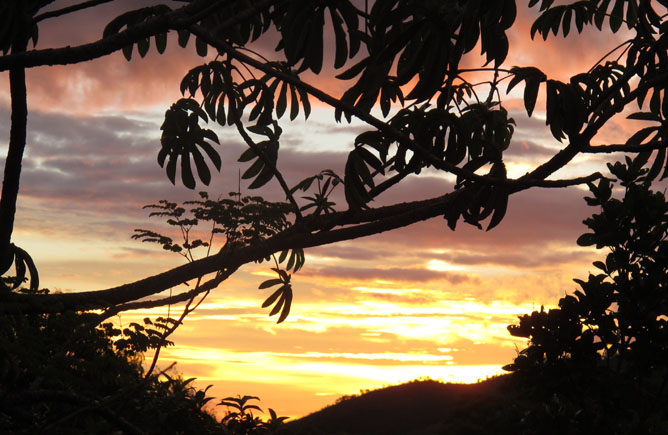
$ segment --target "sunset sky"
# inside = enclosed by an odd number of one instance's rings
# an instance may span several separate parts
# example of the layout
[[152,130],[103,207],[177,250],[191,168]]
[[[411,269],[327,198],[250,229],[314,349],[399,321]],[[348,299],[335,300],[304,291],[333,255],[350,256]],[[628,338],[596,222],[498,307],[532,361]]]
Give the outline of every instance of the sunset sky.
[[[306,250],[306,267],[293,277],[295,297],[290,317],[279,326],[260,305],[271,291],[256,288],[271,272],[267,264],[247,264],[210,295],[173,336],[176,345],[163,351],[160,367],[177,360],[177,370],[186,377],[198,377],[198,386],[215,385],[208,393],[219,398],[240,394],[260,395],[262,407],[273,407],[280,415],[296,417],[318,410],[343,395],[423,377],[468,383],[500,372],[524,345],[505,330],[520,314],[556,304],[560,296],[575,289],[574,277],[586,277],[597,254],[593,250],[576,247],[575,239],[586,230],[581,221],[595,211],[583,202],[584,190],[575,187],[556,190],[535,189],[512,196],[505,221],[488,233],[461,223],[453,233],[442,218],[372,237]],[[135,228],[156,228],[158,224],[141,206],[161,200],[194,200],[197,193],[171,184],[156,161],[164,111],[180,97],[179,84],[185,72],[206,60],[195,55],[193,44],[182,50],[170,33],[167,52],[160,57],[153,46],[146,58],[126,62],[120,53],[77,66],[36,68],[28,72],[29,133],[13,242],[29,251],[39,267],[41,283],[52,290],[67,291],[103,289],[157,273],[184,262],[182,257],[130,239]],[[335,124],[333,111],[312,101],[315,109],[309,121],[281,119],[283,133],[278,164],[290,186],[328,167],[341,174],[355,136],[367,129],[359,122]],[[510,35],[510,53],[505,65],[536,65],[552,78],[565,80],[574,74],[587,71],[605,52],[617,45],[621,36],[595,32],[548,40],[530,41],[531,12],[519,1],[518,19]],[[540,99],[534,117],[528,120],[517,92],[504,103],[518,124],[513,143],[504,157],[512,178],[524,174],[564,146],[550,136]],[[40,29],[39,48],[75,45],[100,38],[104,25],[124,10],[155,2],[122,0],[71,16],[67,22],[45,22]],[[237,189],[238,171],[248,167],[236,160],[245,147],[235,130],[210,125],[220,136],[223,169],[206,189],[213,198]],[[426,170],[418,177],[408,178],[380,203],[427,198],[448,192],[453,181]],[[0,99],[0,145],[6,150],[10,124],[8,74],[3,72]],[[581,175],[604,169],[604,157],[579,158],[558,176]],[[627,137],[632,126],[621,118],[596,139],[600,142]],[[349,82],[337,82],[332,76],[306,78],[309,82],[339,96]],[[126,313],[112,320],[123,326],[138,317],[165,315],[167,308],[150,312]],[[264,191],[248,191],[242,182],[242,194],[261,194],[276,200],[284,199],[273,184]],[[266,55],[277,57],[271,50],[277,41],[264,39],[257,46]],[[54,9],[76,2],[56,1]],[[341,188],[335,196],[344,208]]]

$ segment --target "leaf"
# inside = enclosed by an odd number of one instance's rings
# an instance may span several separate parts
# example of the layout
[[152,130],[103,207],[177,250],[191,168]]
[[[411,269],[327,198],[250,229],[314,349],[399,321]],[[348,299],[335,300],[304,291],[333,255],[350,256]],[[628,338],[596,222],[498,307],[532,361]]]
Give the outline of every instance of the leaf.
[[122,52],[127,61],[129,61],[131,60],[133,45],[127,45],[122,48]]
[[281,284],[284,282],[280,279],[270,279],[263,282],[259,285],[258,289],[263,289],[271,287],[277,285]]
[[653,127],[647,127],[639,130],[635,133],[626,141],[626,145],[639,145],[646,139],[654,132],[659,130],[659,127]]
[[260,158],[258,157],[255,161],[243,174],[241,178],[244,179],[250,179],[256,177],[265,166],[265,165],[264,161]]
[[576,243],[580,246],[587,247],[585,246],[590,246],[596,244],[596,237],[594,234],[590,233],[587,233],[583,234],[578,238]]
[[248,187],[250,189],[256,189],[261,187],[268,183],[274,176],[274,170],[270,167],[265,165],[259,175],[255,179]]
[[203,40],[198,37],[197,36],[195,42],[196,50],[197,54],[202,57],[203,57],[207,56],[208,48],[208,44]]
[[287,86],[288,88],[287,82],[283,82],[279,95],[276,106],[276,114],[277,118],[281,118],[285,112],[287,105]]
[[190,189],[195,189],[196,183],[193,175],[189,156],[181,156],[181,176],[184,186]]
[[266,308],[273,304],[278,298],[278,297],[282,295],[283,291],[283,287],[282,287],[277,290],[264,301],[262,305],[262,308]]
[[155,43],[157,51],[161,54],[165,53],[167,41],[167,33],[160,33],[155,35]]
[[661,117],[657,114],[650,112],[637,112],[627,116],[627,119],[643,120],[648,121],[654,121],[661,122]]
[[145,39],[140,39],[137,43],[138,51],[141,57],[144,58],[149,50],[150,42],[148,38],[143,38]]
[[178,32],[178,43],[183,49],[187,46],[190,35],[189,31],[185,29],[180,29],[176,32]]
[[506,213],[509,195],[505,188],[499,188],[494,190],[494,212],[486,230],[489,231],[498,225],[503,219]]
[[596,267],[606,273],[608,273],[608,268],[607,270],[606,264],[601,261],[594,261],[593,264]]
[[162,132],[161,141],[162,147],[158,154],[158,163],[165,168],[169,179],[175,185],[177,161],[181,159],[181,179],[186,187],[194,189],[196,185],[191,165],[191,156],[197,168],[200,180],[207,186],[211,179],[211,172],[201,152],[198,147],[202,147],[218,171],[222,163],[219,155],[208,141],[219,143],[218,137],[213,131],[201,128],[198,124],[199,119],[208,120],[208,116],[195,100],[189,99],[180,99],[165,112],[165,119],[161,127]]
[[616,0],[615,4],[610,14],[609,22],[610,28],[614,34],[616,33],[622,25],[624,17],[623,12],[625,0]]
[[533,110],[534,110],[537,99],[539,88],[541,81],[533,79],[527,79],[525,86],[524,94],[523,98],[528,117],[531,117]]

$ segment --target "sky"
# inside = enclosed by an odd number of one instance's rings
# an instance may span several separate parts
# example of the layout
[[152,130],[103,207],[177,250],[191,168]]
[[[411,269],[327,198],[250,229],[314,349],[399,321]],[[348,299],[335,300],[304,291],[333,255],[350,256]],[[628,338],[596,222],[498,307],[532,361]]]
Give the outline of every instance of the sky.
[[[426,377],[454,382],[473,382],[498,373],[524,346],[524,341],[512,338],[505,329],[522,314],[555,305],[563,294],[576,290],[572,278],[585,278],[601,254],[575,245],[576,238],[586,230],[581,221],[595,211],[583,202],[584,189],[575,187],[553,190],[534,189],[511,196],[505,221],[489,233],[461,223],[453,233],[440,218],[367,238],[306,250],[306,265],[293,279],[295,297],[290,317],[280,325],[260,306],[271,291],[256,288],[272,273],[266,263],[246,265],[215,290],[172,336],[175,346],[163,350],[159,365],[164,368],[176,360],[176,370],[185,377],[196,377],[198,386],[214,385],[208,392],[219,398],[240,394],[259,395],[262,407],[272,407],[281,415],[297,417],[320,409],[343,395]],[[120,53],[76,66],[39,67],[28,72],[29,130],[13,241],[31,253],[40,271],[41,283],[54,291],[66,292],[108,288],[163,271],[186,261],[182,257],[130,239],[134,229],[161,227],[141,206],[165,199],[182,201],[195,198],[197,193],[171,184],[156,161],[163,113],[178,98],[181,76],[203,61],[191,46],[181,50],[170,33],[167,52],[160,57],[152,46],[146,58],[126,62]],[[290,122],[284,117],[279,166],[290,186],[328,167],[341,173],[355,136],[367,129],[359,122],[335,124],[332,110],[316,103],[311,118]],[[590,68],[607,50],[617,45],[619,36],[595,32],[548,40],[530,41],[531,13],[523,5],[510,35],[509,65],[534,65],[560,81]],[[506,159],[510,176],[520,176],[561,148],[544,124],[543,101],[539,100],[533,119],[527,119],[518,93],[509,95],[505,104],[518,126]],[[38,48],[74,45],[100,38],[104,24],[123,11],[142,2],[117,1],[90,11],[73,14],[66,23],[43,23]],[[237,189],[237,176],[246,166],[236,160],[245,147],[234,130],[211,126],[220,137],[223,168],[206,189],[213,198]],[[451,189],[452,180],[426,170],[418,177],[409,177],[383,200],[389,202],[433,197]],[[7,72],[0,74],[0,152],[6,150],[10,116]],[[578,158],[558,176],[580,175],[604,169],[604,157]],[[309,76],[308,81],[338,96],[348,83],[334,80],[330,66],[321,77]],[[634,126],[620,118],[596,139],[602,143],[626,136]],[[168,314],[166,309],[123,314],[112,321],[121,326],[139,318]],[[256,193],[242,183],[242,193],[282,199],[274,185]],[[259,49],[271,56],[276,40],[260,40]],[[342,206],[342,189],[334,195]],[[73,3],[56,1],[53,8]],[[179,307],[169,307],[172,316]]]

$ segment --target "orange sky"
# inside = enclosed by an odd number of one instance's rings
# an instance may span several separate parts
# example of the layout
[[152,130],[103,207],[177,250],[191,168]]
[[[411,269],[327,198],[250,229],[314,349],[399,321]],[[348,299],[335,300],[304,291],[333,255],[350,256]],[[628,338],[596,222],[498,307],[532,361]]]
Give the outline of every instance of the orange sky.
[[[448,381],[471,382],[500,371],[524,344],[511,338],[505,329],[519,314],[556,303],[561,295],[574,289],[573,277],[586,277],[596,253],[576,247],[575,240],[585,230],[580,221],[593,212],[584,205],[582,188],[525,191],[511,198],[507,217],[499,227],[488,233],[460,224],[453,233],[440,218],[386,234],[306,251],[306,267],[294,277],[295,300],[289,319],[279,326],[260,306],[271,290],[256,290],[269,271],[267,265],[247,265],[215,291],[172,337],[177,345],[161,354],[162,367],[178,360],[177,368],[185,377],[197,376],[200,386],[215,384],[210,392],[219,398],[239,394],[257,395],[281,415],[298,416],[317,410],[342,395],[427,376]],[[29,134],[14,241],[34,255],[45,287],[65,291],[104,288],[147,276],[179,264],[184,259],[129,239],[134,229],[154,226],[140,206],[162,199],[183,200],[194,196],[186,188],[171,185],[156,162],[163,111],[179,97],[178,85],[184,72],[202,61],[190,49],[177,48],[172,34],[166,55],[158,56],[153,48],[147,58],[127,63],[120,54],[74,67],[42,67],[28,72]],[[317,106],[309,123],[281,121],[284,131],[279,166],[291,186],[328,166],[342,174],[345,155],[364,126],[359,123],[336,125],[331,110]],[[608,33],[530,42],[528,11],[520,7],[517,26],[510,35],[511,51],[507,65],[536,65],[553,78],[563,79],[587,69],[616,42]],[[506,159],[511,176],[520,176],[560,148],[545,126],[540,100],[533,119],[528,119],[520,104],[511,100],[507,105],[519,126]],[[72,45],[100,37],[99,23],[109,22],[122,9],[139,2],[122,1],[74,16],[68,27],[45,26],[40,32],[40,47]],[[235,190],[242,144],[234,131],[216,128],[222,143],[223,169],[207,189],[214,197]],[[452,181],[424,170],[420,177],[407,178],[385,201],[425,198],[446,192]],[[9,128],[8,96],[5,85],[0,94],[0,145],[6,146]],[[563,175],[583,174],[602,167],[600,157],[579,158]],[[343,86],[330,78],[308,78],[336,95]],[[605,133],[609,139],[629,130],[630,126],[620,120]],[[150,313],[127,313],[114,320],[121,325]],[[277,189],[259,192],[272,199],[281,199]],[[276,41],[262,41],[268,48]],[[54,2],[57,8],[70,2]]]

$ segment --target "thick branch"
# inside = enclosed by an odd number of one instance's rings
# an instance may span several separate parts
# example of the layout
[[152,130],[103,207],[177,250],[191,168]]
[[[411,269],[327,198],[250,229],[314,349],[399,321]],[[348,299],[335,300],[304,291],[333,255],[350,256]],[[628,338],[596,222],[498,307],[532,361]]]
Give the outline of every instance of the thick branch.
[[27,108],[26,81],[25,68],[14,68],[9,71],[11,103],[11,123],[9,145],[5,165],[4,176],[0,201],[0,269],[0,273],[4,273],[11,265],[9,254],[9,247],[13,230],[22,164],[22,160],[26,144],[27,122],[28,109]]
[[88,61],[106,56],[138,41],[167,31],[185,28],[201,19],[199,13],[203,9],[208,9],[211,5],[211,0],[196,0],[187,5],[171,12],[150,18],[142,23],[115,34],[91,43],[73,47],[67,47],[52,49],[32,50],[0,57],[0,72],[14,68],[27,68],[46,65],[68,65]]
[[552,188],[563,188],[572,186],[579,185],[594,181],[598,179],[605,178],[601,173],[597,172],[586,176],[569,179],[551,180],[543,180],[534,182],[530,184],[531,187]]
[[[201,259],[135,282],[104,290],[45,295],[5,294],[0,305],[0,312],[56,312],[68,310],[79,310],[110,309],[111,315],[126,309],[147,308],[187,300],[196,293],[185,292],[172,298],[147,301],[138,300],[161,292],[185,282],[215,272],[221,272],[219,283],[214,279],[200,286],[199,293],[213,288],[233,273],[241,266],[267,257],[274,253],[289,249],[314,247],[359,238],[392,230],[443,215],[452,207],[459,196],[467,194],[467,187],[435,198],[355,211],[338,212],[320,216],[308,216],[288,229],[264,241],[239,248],[225,248],[215,255]],[[545,187],[563,187],[580,184],[600,178],[600,173],[568,180],[539,180],[533,183],[520,180],[508,180],[518,184],[511,189],[513,193],[538,185]]]
[[159,299],[131,302],[111,307],[100,315],[97,322],[101,322],[121,312],[140,309],[149,309],[167,305],[171,305],[186,301],[191,299],[202,293],[215,289],[218,285],[234,273],[238,269],[227,269],[223,272],[219,272],[216,277],[211,279],[191,290],[169,297]]
[[[185,282],[207,274],[223,270],[223,274],[229,274],[242,265],[264,258],[276,252],[291,248],[301,248],[312,247],[375,234],[408,225],[443,214],[451,202],[451,197],[464,190],[462,190],[436,198],[353,212],[340,212],[322,216],[294,226],[287,230],[262,242],[240,248],[232,249],[225,248],[215,255],[201,259],[135,282],[104,290],[42,295],[30,295],[11,293],[2,296],[3,302],[0,306],[0,312],[58,312],[68,310],[85,310],[104,309],[134,301],[153,295]],[[350,227],[328,231],[334,221],[340,226],[354,225]],[[361,222],[372,222],[357,226]]]

